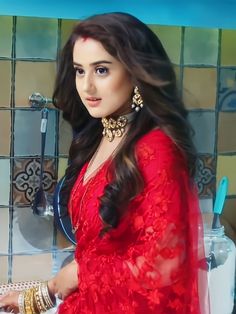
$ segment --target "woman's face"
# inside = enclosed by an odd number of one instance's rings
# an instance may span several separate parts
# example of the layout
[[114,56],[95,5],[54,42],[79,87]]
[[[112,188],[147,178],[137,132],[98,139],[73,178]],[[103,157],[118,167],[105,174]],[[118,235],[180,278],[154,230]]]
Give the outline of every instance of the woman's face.
[[73,53],[73,61],[76,72],[75,81],[76,79],[76,88],[81,99],[84,105],[87,109],[90,115],[95,118],[100,118],[112,115],[121,115],[131,111],[131,102],[133,87],[130,76],[122,64],[105,50],[100,42],[90,38],[86,39],[80,37],[75,43]]

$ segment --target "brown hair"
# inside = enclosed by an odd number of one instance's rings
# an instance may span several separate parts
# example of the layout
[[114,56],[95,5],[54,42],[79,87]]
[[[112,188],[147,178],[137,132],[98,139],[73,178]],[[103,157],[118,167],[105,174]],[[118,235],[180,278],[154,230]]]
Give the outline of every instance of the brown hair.
[[[117,227],[122,211],[130,200],[142,190],[143,182],[137,166],[134,152],[135,144],[140,137],[158,125],[165,133],[169,135],[186,157],[190,174],[193,178],[195,171],[196,153],[191,138],[191,128],[187,120],[187,112],[179,96],[173,67],[158,37],[143,23],[131,15],[124,13],[109,13],[93,16],[81,22],[75,27],[62,52],[59,64],[59,68],[53,97],[55,105],[63,111],[63,117],[70,122],[72,126],[79,134],[72,142],[69,154],[70,164],[66,172],[66,178],[64,191],[66,203],[68,201],[70,192],[78,174],[85,162],[89,160],[96,150],[101,139],[102,133],[101,121],[90,116],[82,103],[75,86],[75,74],[72,55],[75,42],[79,37],[89,37],[101,42],[103,46],[110,54],[121,62],[130,74],[133,80],[134,84],[138,86],[145,104],[141,111],[132,122],[128,135],[124,139],[122,147],[114,158],[112,168],[112,180],[106,187],[103,195],[100,200],[100,214],[103,221],[110,227]],[[93,137],[87,135],[93,133]]]

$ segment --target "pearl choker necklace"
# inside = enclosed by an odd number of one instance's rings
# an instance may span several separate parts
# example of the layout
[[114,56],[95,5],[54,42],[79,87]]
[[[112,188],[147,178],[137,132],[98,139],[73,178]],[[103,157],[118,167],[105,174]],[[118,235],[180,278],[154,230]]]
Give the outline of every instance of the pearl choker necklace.
[[111,142],[113,141],[115,137],[120,137],[124,134],[125,130],[125,128],[129,122],[130,123],[134,118],[136,113],[134,112],[132,112],[126,115],[120,116],[116,119],[112,118],[102,118],[101,122],[102,122],[104,128],[102,133],[104,137],[105,137]]

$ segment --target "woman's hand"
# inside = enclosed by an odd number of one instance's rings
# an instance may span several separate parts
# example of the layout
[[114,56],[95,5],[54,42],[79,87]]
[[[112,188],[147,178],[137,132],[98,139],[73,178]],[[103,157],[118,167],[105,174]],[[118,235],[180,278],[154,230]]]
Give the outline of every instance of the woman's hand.
[[[57,295],[62,300],[75,290],[78,288],[78,264],[74,259],[73,261],[61,269],[55,277],[48,281],[48,285],[49,293],[53,295]],[[4,311],[14,313],[19,313],[18,303],[18,299],[20,292],[18,291],[11,291],[1,296],[0,297],[0,309],[4,309]]]
[[48,287],[50,294],[57,295],[59,299],[63,300],[70,294],[75,290],[78,288],[78,270],[79,266],[75,260],[73,260],[73,261],[64,267],[59,271],[55,277],[48,281]]
[[18,291],[11,291],[1,296],[0,297],[0,313],[2,308],[5,312],[15,313],[19,313],[18,303],[18,299],[20,292]]

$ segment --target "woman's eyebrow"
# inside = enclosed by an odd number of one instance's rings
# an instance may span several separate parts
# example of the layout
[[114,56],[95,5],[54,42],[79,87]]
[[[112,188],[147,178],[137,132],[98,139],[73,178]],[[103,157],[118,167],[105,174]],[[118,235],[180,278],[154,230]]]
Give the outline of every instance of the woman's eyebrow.
[[[94,62],[89,65],[95,66],[93,65],[103,64],[101,63],[105,64],[103,63],[108,64],[112,64],[112,62],[110,61],[104,60],[101,60]],[[82,67],[82,65],[76,62],[73,62],[73,65],[80,66]]]

